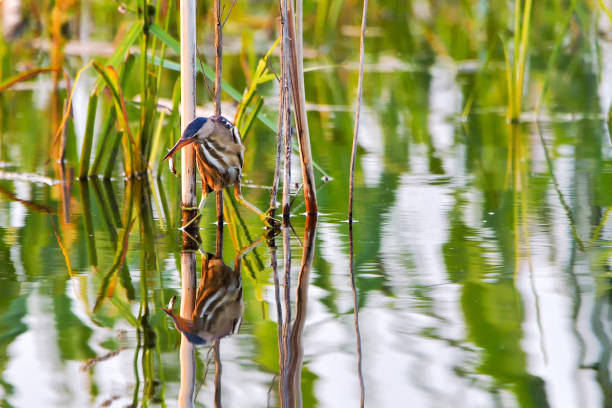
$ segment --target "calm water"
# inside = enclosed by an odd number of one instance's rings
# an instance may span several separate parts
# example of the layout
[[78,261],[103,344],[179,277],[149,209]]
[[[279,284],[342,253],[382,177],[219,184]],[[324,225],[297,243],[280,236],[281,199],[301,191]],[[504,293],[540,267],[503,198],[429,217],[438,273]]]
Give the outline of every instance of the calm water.
[[[529,112],[520,126],[506,124],[503,56],[481,57],[490,45],[468,45],[451,24],[437,38],[449,53],[424,51],[418,32],[402,38],[407,12],[401,2],[392,6],[399,19],[381,11],[372,17],[357,168],[356,217],[353,240],[357,301],[351,285],[347,207],[347,186],[357,58],[353,25],[341,30],[342,42],[317,46],[307,65],[306,83],[314,159],[332,179],[325,184],[317,171],[320,212],[316,225],[307,226],[300,192],[294,204],[293,231],[284,231],[291,251],[291,268],[286,268],[283,234],[243,255],[240,265],[243,311],[237,332],[221,339],[217,363],[209,344],[195,349],[196,406],[214,406],[217,397],[228,407],[280,406],[280,399],[294,399],[306,407],[359,407],[360,390],[354,301],[358,304],[365,403],[371,407],[612,407],[611,351],[612,273],[610,268],[612,189],[612,145],[605,117],[611,101],[612,44],[594,32],[610,28],[603,17],[581,16],[583,36],[574,35],[560,53],[558,68],[547,74],[547,59],[554,40],[536,30],[525,109],[533,113],[544,82],[549,81],[538,123]],[[181,302],[180,182],[163,165],[158,177],[128,182],[122,180],[79,182],[68,175],[62,184],[59,169],[48,159],[48,144],[54,135],[49,78],[41,78],[0,95],[0,405],[19,407],[178,406],[181,377],[180,335],[163,309],[175,294]],[[247,140],[245,197],[266,209],[272,177],[275,136],[259,123]],[[229,211],[223,234],[222,261],[232,270],[239,251],[256,242],[264,232],[257,217],[241,208]],[[100,6],[97,14],[85,6],[77,16],[72,41],[110,41],[116,28],[99,24],[113,9]],[[214,199],[209,199],[200,224],[201,252],[190,253],[199,277],[203,262],[217,250]],[[17,61],[45,60],[46,50],[29,46],[31,37],[3,42],[5,54]],[[95,78],[91,73],[75,98],[75,128],[78,139],[83,132],[88,92]],[[238,55],[227,48],[226,78],[240,90],[244,84]],[[67,52],[66,64],[72,73],[91,57]],[[269,117],[275,117],[276,90],[265,89]],[[424,15],[415,7],[409,17],[440,25],[436,14]],[[240,28],[228,24],[228,36],[240,39]],[[167,78],[161,95],[170,99],[172,82]],[[471,97],[474,103],[466,120],[460,115]],[[336,55],[327,55],[328,46],[342,50]],[[301,173],[294,155],[294,180]],[[203,86],[197,93],[207,107]],[[312,268],[302,266],[312,254]],[[233,324],[238,316],[227,312]]]

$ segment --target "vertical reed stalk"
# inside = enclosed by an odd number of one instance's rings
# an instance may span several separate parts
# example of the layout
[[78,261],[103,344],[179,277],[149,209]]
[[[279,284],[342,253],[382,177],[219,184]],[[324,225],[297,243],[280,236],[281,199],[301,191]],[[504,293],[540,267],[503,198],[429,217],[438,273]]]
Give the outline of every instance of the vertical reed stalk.
[[[271,217],[275,215],[277,196],[280,174],[280,158],[282,153],[283,139],[282,128],[283,130],[284,117],[283,113],[290,108],[286,104],[286,96],[288,92],[285,93],[283,89],[283,85],[285,81],[286,74],[283,74],[283,65],[285,60],[284,53],[285,48],[284,45],[284,37],[285,39],[284,31],[285,23],[284,25],[281,20],[281,26],[280,31],[281,33],[277,42],[281,44],[280,54],[281,66],[281,83],[279,95],[279,113],[277,135],[277,144],[275,160],[275,167],[269,205]],[[253,118],[256,117],[254,113]]]
[[215,48],[216,52],[215,65],[215,86],[214,90],[215,94],[214,106],[215,110],[215,115],[221,115],[221,90],[222,68],[222,51],[223,53],[222,44],[222,30],[221,13],[220,0],[214,0],[213,12],[215,20]]
[[514,19],[514,46],[512,64],[509,63],[509,54],[506,46],[504,49],[506,56],[506,64],[508,87],[508,118],[511,122],[516,123],[520,120],[524,81],[525,73],[526,57],[530,27],[530,20],[532,5],[532,0],[515,0]]
[[105,152],[108,148],[109,144],[108,142],[111,135],[117,119],[116,117],[116,113],[112,106],[111,106],[108,112],[106,119],[102,128],[101,134],[95,156],[94,161],[91,167],[89,172],[89,176],[93,176],[99,174],[102,164],[102,162],[105,156]]
[[[295,117],[301,163],[306,210],[308,214],[316,214],[318,210],[311,152],[305,97],[302,46],[302,40],[301,35],[298,39],[294,25],[294,16],[291,2],[281,2],[281,13],[288,17],[284,20],[288,25],[288,33],[290,37],[289,46],[291,61],[289,68],[291,75],[290,89],[292,93],[295,112]],[[302,34],[302,11],[301,0],[297,0],[299,14],[297,20],[297,31]]]
[[[291,39],[289,32],[289,11],[288,0],[281,0],[281,68],[281,78],[279,124],[279,138],[283,139],[285,153],[284,164],[282,205],[283,221],[285,226],[289,225],[290,205],[291,166],[290,110],[289,89],[293,88],[295,84],[290,77],[289,67],[290,61],[289,52]],[[297,103],[294,98],[294,107]]]
[[282,132],[284,137],[284,145],[285,151],[284,168],[283,191],[282,199],[283,217],[283,221],[285,225],[289,225],[290,209],[291,204],[290,203],[291,173],[291,143],[289,121],[290,123],[290,116],[288,106],[283,113],[283,128]]
[[[215,99],[214,101],[215,115],[221,115],[221,91],[222,69],[222,28],[221,13],[220,0],[214,0],[213,12],[215,20],[215,47],[216,51],[215,66]],[[223,190],[216,192],[217,223],[222,227],[223,225]]]
[[[192,121],[195,117],[195,62],[196,48],[195,19],[196,9],[195,0],[180,0],[180,14],[181,26],[180,30],[181,44],[181,53],[180,57],[181,69],[181,128],[184,129],[188,123]],[[196,195],[195,186],[196,182],[195,169],[195,148],[185,148],[181,150],[181,174],[182,196],[182,207],[196,207]],[[184,218],[182,223],[186,223],[190,220]]]
[[79,180],[86,180],[88,175],[93,139],[93,135],[98,97],[94,91],[90,96],[89,101],[87,114],[85,134],[82,147],[81,153],[79,175]]
[[[282,133],[283,121],[283,116],[282,112],[286,109],[284,105],[284,97],[281,84],[280,100],[279,107],[279,113],[276,150],[275,163],[275,167],[271,192],[270,198],[270,202],[269,207],[271,211],[271,215],[273,216],[276,209],[277,196],[280,174],[280,159],[282,151],[283,141]],[[281,59],[282,57],[282,47],[281,49]]]
[[[181,107],[182,129],[195,118],[195,74],[196,38],[195,27],[196,5],[195,0],[180,0],[181,76]],[[196,271],[196,253],[189,233],[184,230],[181,257],[181,285],[182,291],[180,316],[191,316],[195,305]],[[182,224],[186,225],[195,215],[195,211],[190,211],[186,208],[194,208],[196,204],[195,148],[183,148],[181,159],[181,176],[183,217]],[[179,403],[181,407],[194,407],[195,377],[195,352],[194,345],[181,335],[180,357],[181,363],[181,386],[179,394]]]
[[349,188],[349,202],[348,215],[349,223],[351,223],[353,219],[354,180],[354,174],[356,155],[358,133],[359,131],[359,125],[363,87],[364,56],[365,52],[365,35],[367,15],[368,0],[364,0],[363,5],[362,23],[361,27],[360,46],[359,74],[357,103],[356,107],[354,131],[351,158]]

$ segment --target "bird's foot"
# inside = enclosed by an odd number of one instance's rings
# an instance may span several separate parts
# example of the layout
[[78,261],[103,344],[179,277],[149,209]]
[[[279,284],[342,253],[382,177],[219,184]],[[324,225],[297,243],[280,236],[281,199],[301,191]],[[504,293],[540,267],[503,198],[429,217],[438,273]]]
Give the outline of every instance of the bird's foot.
[[262,219],[267,229],[274,231],[278,231],[280,230],[281,222],[275,218],[274,217],[275,212],[275,208],[271,208],[267,210],[265,214],[262,214]]

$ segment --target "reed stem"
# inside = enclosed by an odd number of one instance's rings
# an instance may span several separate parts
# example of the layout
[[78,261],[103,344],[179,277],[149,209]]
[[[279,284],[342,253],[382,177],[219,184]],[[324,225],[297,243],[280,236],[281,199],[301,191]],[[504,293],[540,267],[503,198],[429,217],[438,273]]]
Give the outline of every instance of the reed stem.
[[[213,12],[215,20],[215,48],[216,52],[215,65],[215,99],[214,101],[215,115],[221,115],[221,91],[222,69],[222,55],[223,51],[222,46],[222,28],[221,13],[220,0],[214,0]],[[223,191],[221,190],[216,192],[216,199],[217,221],[218,225],[223,229]]]
[[359,74],[357,103],[356,107],[354,131],[351,158],[349,188],[349,202],[348,215],[349,223],[351,223],[353,219],[354,184],[354,174],[356,155],[358,133],[359,131],[359,125],[363,88],[364,55],[365,53],[365,33],[367,22],[367,14],[368,0],[364,0],[363,5],[362,23],[361,27],[360,46]]
[[215,115],[221,115],[221,90],[222,68],[222,55],[223,51],[222,46],[222,30],[221,13],[220,0],[214,0],[213,12],[215,20],[215,48],[216,52],[215,65],[215,90],[214,88],[215,96],[214,105],[215,111]]
[[[294,16],[291,2],[288,3],[284,2],[286,9],[284,13],[287,16],[285,20],[288,25],[288,34],[290,38],[289,45],[289,51],[291,58],[291,63],[289,67],[291,75],[290,89],[292,93],[295,112],[295,120],[296,124],[303,181],[303,186],[306,205],[306,212],[309,214],[315,214],[318,210],[317,201],[309,134],[305,97],[302,45],[302,22],[303,18],[302,11],[301,0],[297,0],[298,4],[297,31],[300,35],[298,39],[294,25]],[[283,13],[282,7],[280,12]]]
[[[195,0],[180,0],[181,38],[181,54],[180,58],[181,68],[181,129],[184,129],[195,117],[195,95],[196,89],[195,85],[196,41],[195,22],[196,8]],[[181,173],[182,199],[181,203],[183,207],[196,207],[196,183],[195,148],[185,148],[181,150]],[[189,222],[189,220],[184,219],[183,224]]]
[[[290,76],[290,72],[289,68],[290,62],[290,45],[291,39],[289,29],[289,9],[288,0],[281,0],[281,78],[279,124],[279,138],[283,140],[284,150],[285,155],[284,160],[283,183],[282,206],[283,222],[284,226],[289,226],[290,206],[291,166],[290,108],[289,90],[293,88],[295,84]],[[294,107],[297,103],[294,98]]]
[[[181,129],[185,128],[195,117],[195,95],[196,39],[195,25],[196,7],[196,0],[180,0],[180,21],[181,53],[180,57],[181,69]],[[190,235],[187,231],[183,231],[183,249],[181,253],[181,287],[182,291],[180,316],[191,316],[195,307],[196,255]],[[183,148],[181,158],[181,204],[183,208],[183,214],[182,225],[187,225],[195,215],[195,211],[187,211],[185,207],[196,207],[196,201],[195,148]],[[179,406],[184,407],[194,407],[195,380],[195,352],[194,345],[187,340],[185,336],[181,335],[180,357],[181,363],[181,386],[179,394]]]
[[97,95],[94,91],[90,96],[89,101],[87,114],[85,134],[82,147],[81,153],[79,175],[79,180],[85,180],[88,176],[91,154],[93,139],[93,135],[95,120],[98,99]]

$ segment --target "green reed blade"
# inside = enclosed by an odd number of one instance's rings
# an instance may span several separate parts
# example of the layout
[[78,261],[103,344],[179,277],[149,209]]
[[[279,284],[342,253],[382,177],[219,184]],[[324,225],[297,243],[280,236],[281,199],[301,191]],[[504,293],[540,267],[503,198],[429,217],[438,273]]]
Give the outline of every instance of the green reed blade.
[[116,113],[113,107],[111,107],[106,117],[106,119],[102,129],[102,132],[97,144],[97,148],[95,156],[94,161],[89,172],[89,177],[99,174],[101,167],[105,154],[108,150],[108,144],[110,136],[113,131],[114,126],[116,119]]
[[522,98],[526,64],[526,57],[528,46],[530,27],[530,20],[532,5],[532,0],[525,0],[523,12],[522,27],[520,42],[520,47],[518,71],[518,82],[515,91],[515,95],[517,98],[517,113],[520,117],[521,110]]
[[[120,66],[125,56],[129,49],[140,35],[143,29],[144,25],[142,21],[138,21],[132,25],[132,26],[124,36],[121,42],[117,46],[113,54],[105,61],[104,66],[111,66],[116,67]],[[96,91],[98,91],[102,85],[102,80],[98,79],[95,86]]]
[[87,178],[89,172],[89,168],[93,139],[93,135],[96,113],[98,97],[96,93],[91,93],[89,100],[86,123],[86,127],[81,152],[79,176],[79,179],[83,180]]
[[124,137],[123,132],[114,132],[113,138],[111,140],[110,148],[109,152],[108,161],[107,161],[103,175],[103,179],[109,180],[112,176],[112,172],[115,166],[116,162],[117,155],[119,151],[119,145],[121,141],[122,141]]
[[602,8],[608,17],[611,22],[612,22],[612,13],[608,7],[605,4],[604,0],[599,0],[599,3]]
[[100,75],[111,92],[119,120],[120,125],[127,138],[122,138],[122,144],[124,152],[124,158],[125,172],[127,177],[133,176],[135,172],[142,172],[141,156],[139,147],[135,142],[130,129],[126,106],[121,87],[119,85],[119,78],[115,70],[111,65],[104,68],[96,62],[93,62],[93,66]]
[[59,141],[61,135],[70,115],[72,108],[72,102],[75,92],[77,84],[82,74],[93,62],[90,62],[78,70],[74,80],[72,88],[69,94],[68,101],[66,105],[62,119],[58,128],[52,144],[52,149]]
[[161,152],[162,139],[162,135],[163,127],[166,115],[166,111],[162,111],[157,122],[157,125],[155,129],[153,134],[153,138],[151,150],[149,157],[148,167],[152,170],[153,173],[158,173],[160,150]]
[[505,58],[506,76],[508,96],[508,119],[513,120],[517,114],[515,113],[514,94],[513,75],[510,60],[509,52],[507,44],[503,40],[502,42]]
[[242,127],[240,131],[243,141],[246,139],[254,121],[257,116],[263,105],[263,98],[259,98],[256,103],[255,106],[250,113],[245,123]]

